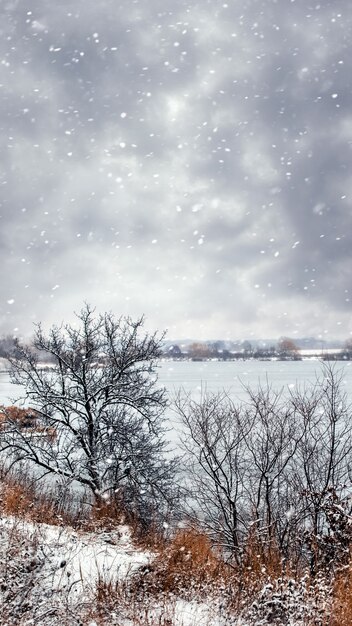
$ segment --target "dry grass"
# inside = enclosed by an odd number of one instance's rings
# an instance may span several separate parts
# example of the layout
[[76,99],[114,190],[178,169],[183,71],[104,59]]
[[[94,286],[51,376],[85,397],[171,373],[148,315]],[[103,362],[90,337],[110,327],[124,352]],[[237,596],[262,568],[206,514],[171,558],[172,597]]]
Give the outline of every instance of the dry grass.
[[125,522],[125,515],[122,507],[118,501],[106,501],[102,500],[99,502],[95,502],[90,508],[88,517],[85,521],[85,525],[87,529],[112,529]]
[[333,602],[331,619],[328,626],[352,626],[352,560],[349,565],[344,568],[337,574],[333,587]]
[[23,518],[30,521],[58,525],[77,525],[79,517],[79,513],[74,511],[69,494],[59,500],[55,492],[48,489],[44,491],[35,481],[23,473],[9,474],[2,472],[0,483],[0,513],[6,516],[13,516]]
[[[127,615],[131,626],[173,626],[176,622],[175,603],[178,598],[193,602],[205,602],[209,608],[208,626],[218,623],[220,613],[227,623],[235,623],[241,619],[248,625],[259,623],[266,626],[293,623],[308,626],[331,626],[328,621],[330,596],[329,585],[325,578],[313,581],[307,576],[291,578],[278,550],[272,548],[267,551],[257,552],[258,546],[253,537],[247,547],[244,564],[240,567],[225,561],[222,553],[214,549],[208,537],[201,531],[187,528],[177,532],[173,539],[165,542],[150,565],[141,569],[127,582],[117,582],[100,578],[96,588],[93,617],[99,625],[108,624],[110,615]],[[340,626],[346,626],[351,622],[345,621]]]
[[151,565],[143,569],[134,577],[134,590],[147,591],[154,594],[177,594],[188,597],[195,592],[198,597],[202,594],[206,594],[210,587],[219,587],[225,585],[233,575],[233,571],[225,562],[221,554],[214,549],[208,537],[202,532],[192,529],[182,529],[177,532],[173,539],[164,542],[159,549],[156,556]]
[[88,532],[93,531],[107,531],[115,529],[122,524],[128,524],[131,529],[131,533],[138,541],[140,547],[154,546],[161,541],[160,532],[157,539],[157,534],[152,527],[147,534],[140,528],[139,521],[127,513],[119,500],[111,501],[102,500],[90,503],[88,497],[82,495],[81,501],[75,500],[69,489],[65,490],[58,495],[58,491],[54,488],[43,488],[43,482],[38,481],[23,471],[9,472],[0,465],[0,514],[24,518],[31,521],[57,525],[68,525]]
[[102,500],[90,503],[88,498],[83,495],[80,502],[75,499],[69,489],[65,490],[58,495],[57,489],[47,487],[43,488],[43,482],[38,481],[23,471],[10,472],[0,466],[0,514],[19,517],[36,522],[58,525],[67,525],[87,531],[107,531],[112,530],[125,523],[130,526],[132,534],[138,541],[140,547],[155,546],[160,543],[161,537],[152,526],[147,533],[140,527],[139,520],[128,514],[119,500],[111,501]]
[[297,570],[297,567],[292,564],[288,559],[284,557],[277,544],[273,541],[270,543],[263,543],[253,531],[248,537],[243,548],[241,562],[240,566],[236,566],[237,576],[247,588],[254,591],[264,584],[266,580],[270,580],[285,576],[294,578],[303,576],[306,572]]
[[189,528],[178,531],[172,540],[160,542],[156,555],[151,564],[140,569],[127,581],[108,580],[103,577],[98,580],[95,591],[94,603],[90,617],[100,625],[120,623],[112,620],[111,616],[125,617],[131,626],[173,626],[176,622],[176,603],[178,598],[184,598],[195,602],[207,599],[220,592],[230,581],[225,578],[232,575],[231,570],[224,562],[220,555],[213,548],[208,538],[201,532]]
[[[139,545],[151,547],[156,555],[150,565],[140,569],[127,581],[98,579],[90,609],[90,616],[99,624],[119,624],[119,615],[126,615],[133,626],[171,626],[175,621],[175,602],[177,598],[195,601],[220,600],[233,619],[240,615],[246,616],[248,625],[261,618],[263,624],[274,624],[267,616],[263,616],[269,605],[278,600],[292,606],[296,601],[298,614],[300,602],[303,608],[304,621],[296,622],[310,626],[352,626],[352,558],[348,566],[340,568],[335,577],[323,571],[315,579],[311,579],[285,561],[276,545],[265,546],[252,534],[243,547],[240,566],[233,560],[228,562],[221,550],[214,548],[208,536],[198,529],[190,528],[179,529],[170,540],[161,536],[157,529],[152,528]],[[6,475],[0,476],[0,513],[33,521],[72,526],[86,530],[107,531],[112,530],[122,523],[129,522],[120,503],[102,502],[93,506],[89,512],[71,513],[69,500],[58,505],[54,493],[39,491],[38,485],[27,477],[19,475]],[[132,520],[136,537],[139,533],[138,520]]]

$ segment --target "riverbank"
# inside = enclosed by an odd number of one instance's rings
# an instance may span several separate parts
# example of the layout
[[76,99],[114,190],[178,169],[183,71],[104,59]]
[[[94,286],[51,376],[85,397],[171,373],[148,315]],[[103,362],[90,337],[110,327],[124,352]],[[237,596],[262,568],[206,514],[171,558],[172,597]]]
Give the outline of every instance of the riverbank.
[[1,483],[0,532],[0,602],[1,624],[21,626],[36,624],[44,626],[189,626],[270,626],[275,623],[299,626],[346,626],[351,623],[344,620],[342,611],[348,611],[352,586],[347,568],[342,568],[334,573],[323,569],[313,577],[308,572],[293,570],[279,559],[276,551],[259,554],[257,545],[248,545],[248,557],[244,568],[228,562],[226,555],[213,548],[209,538],[195,528],[167,529],[167,535],[140,535],[138,525],[129,525],[123,519],[123,511],[110,515],[107,509],[101,516],[98,510],[88,517],[77,514],[69,520],[67,509],[60,515],[50,493],[39,495],[26,480],[20,484],[3,477]]

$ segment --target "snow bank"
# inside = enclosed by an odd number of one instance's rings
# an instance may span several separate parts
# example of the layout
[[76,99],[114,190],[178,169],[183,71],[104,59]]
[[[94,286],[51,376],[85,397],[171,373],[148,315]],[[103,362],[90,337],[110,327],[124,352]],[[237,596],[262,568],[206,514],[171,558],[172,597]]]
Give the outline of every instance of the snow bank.
[[130,531],[127,526],[121,526],[113,532],[82,532],[67,528],[45,524],[37,524],[13,518],[5,518],[0,520],[0,526],[9,530],[14,529],[27,537],[29,541],[34,542],[39,546],[40,553],[43,557],[43,567],[41,573],[41,580],[43,585],[57,591],[65,589],[73,593],[80,593],[94,589],[97,578],[112,581],[124,578],[143,565],[147,564],[152,557],[151,553],[136,549],[132,543]]

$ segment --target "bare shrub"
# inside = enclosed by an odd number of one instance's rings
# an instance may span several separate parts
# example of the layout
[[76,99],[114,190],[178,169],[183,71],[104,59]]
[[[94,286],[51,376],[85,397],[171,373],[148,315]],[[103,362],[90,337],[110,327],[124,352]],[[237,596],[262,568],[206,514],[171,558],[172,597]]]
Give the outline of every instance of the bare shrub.
[[334,532],[332,512],[327,503],[332,493],[335,499],[335,527],[337,505],[345,498],[352,473],[352,427],[351,412],[342,384],[342,374],[329,364],[323,367],[322,377],[314,385],[297,390],[285,396],[269,387],[247,390],[247,401],[237,405],[227,394],[206,394],[198,401],[179,395],[176,401],[177,410],[182,420],[185,431],[184,442],[189,485],[189,495],[186,512],[192,523],[205,530],[214,541],[223,548],[238,566],[244,563],[249,539],[255,543],[257,552],[270,560],[277,554],[290,568],[294,567],[298,573],[308,565],[313,575],[319,564],[327,563],[331,542],[328,538]]
[[39,531],[29,534],[20,522],[13,521],[10,523],[2,522],[0,536],[0,606],[1,624],[8,626],[24,626],[30,624],[39,624],[43,626],[82,626],[80,615],[83,608],[81,604],[77,605],[72,604],[66,591],[58,593],[50,588],[50,573],[46,567],[47,555],[41,544],[41,537]]
[[268,578],[254,598],[250,599],[248,605],[241,613],[241,617],[249,624],[264,626],[286,626],[290,625],[315,626],[328,626],[331,612],[331,589],[327,580],[323,577],[317,577],[313,582],[308,575],[297,579],[283,576],[278,578]]

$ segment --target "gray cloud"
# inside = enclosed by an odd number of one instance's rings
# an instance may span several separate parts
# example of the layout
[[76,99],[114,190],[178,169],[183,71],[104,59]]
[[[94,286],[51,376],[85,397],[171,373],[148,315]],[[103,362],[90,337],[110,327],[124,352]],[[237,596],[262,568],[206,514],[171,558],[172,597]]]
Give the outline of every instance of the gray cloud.
[[68,318],[85,298],[100,308],[135,316],[145,312],[150,327],[169,328],[170,336],[230,337],[307,334],[347,337],[352,331],[350,314],[352,229],[352,188],[350,176],[352,135],[351,17],[347,0],[313,3],[302,0],[227,2],[122,1],[117,5],[113,0],[64,2],[8,0],[0,9],[0,203],[2,287],[0,314],[2,332],[30,333],[33,321],[53,322]]

